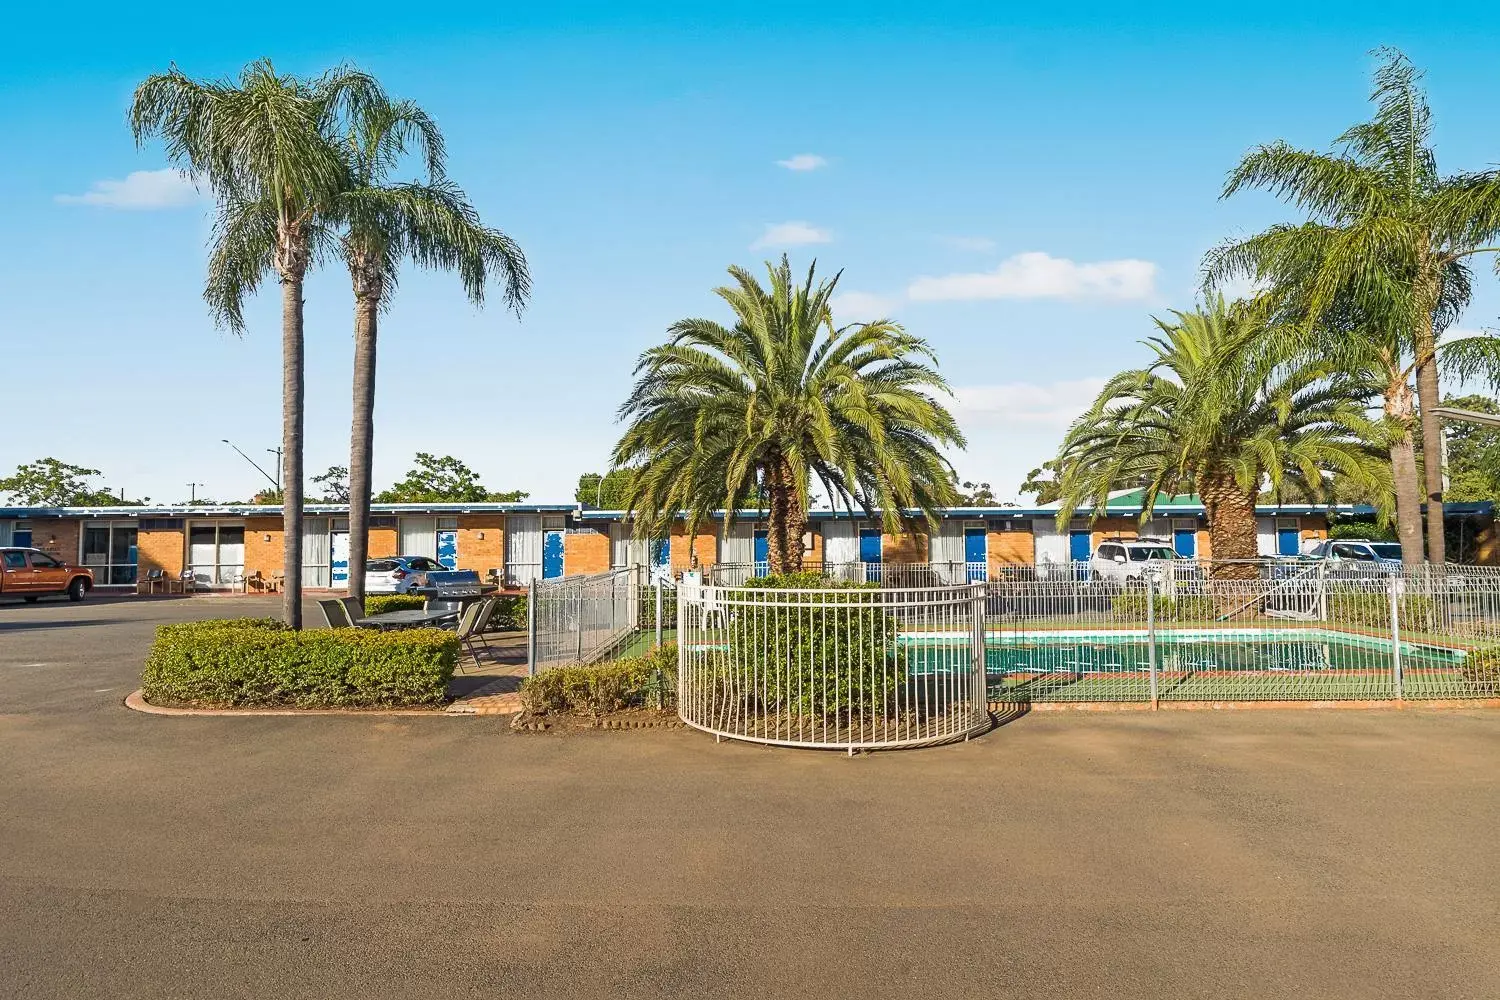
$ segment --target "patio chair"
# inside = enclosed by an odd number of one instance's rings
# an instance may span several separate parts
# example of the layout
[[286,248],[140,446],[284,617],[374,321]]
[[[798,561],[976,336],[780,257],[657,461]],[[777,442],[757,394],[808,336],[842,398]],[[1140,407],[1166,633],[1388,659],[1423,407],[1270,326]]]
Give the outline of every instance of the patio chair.
[[492,602],[472,602],[463,612],[457,624],[456,631],[462,646],[474,660],[476,667],[479,663],[479,655],[474,643],[475,637],[478,633],[477,626],[487,607]]
[[185,569],[178,574],[177,582],[180,592],[184,594],[196,592],[197,580],[195,571],[191,569]]
[[450,612],[455,619],[459,617],[463,610],[462,602],[454,600],[447,600],[425,599],[423,606],[423,611],[435,612],[439,611]]
[[339,599],[321,599],[316,602],[329,628],[349,628],[354,627],[345,607]]
[[144,592],[148,594],[154,593],[158,587],[164,594],[168,589],[168,582],[164,568],[155,568],[147,571],[144,577],[138,580],[136,590],[137,594]]
[[276,572],[271,575],[268,586],[269,591],[273,593],[280,592],[284,586],[285,576],[284,572]]
[[345,597],[337,599],[343,608],[352,625],[359,628],[382,629],[381,623],[376,620],[365,615],[362,602],[358,599],[350,597]]

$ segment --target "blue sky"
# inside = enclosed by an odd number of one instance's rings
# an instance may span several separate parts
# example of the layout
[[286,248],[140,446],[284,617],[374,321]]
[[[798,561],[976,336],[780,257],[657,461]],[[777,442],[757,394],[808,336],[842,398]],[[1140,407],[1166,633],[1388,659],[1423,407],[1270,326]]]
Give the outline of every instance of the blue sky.
[[[1251,144],[1279,138],[1318,148],[1365,115],[1372,47],[1398,44],[1426,70],[1443,170],[1479,169],[1500,160],[1500,109],[1492,98],[1493,41],[1500,19],[1490,6],[1448,5],[1428,11],[1322,3],[1314,14],[1260,8],[1219,15],[1203,5],[1004,11],[1005,4],[758,5],[719,19],[682,4],[440,5],[421,12],[366,3],[352,23],[317,12],[298,25],[195,7],[160,19],[116,6],[23,14],[0,46],[0,117],[6,237],[0,244],[0,327],[8,432],[0,440],[0,471],[47,454],[106,472],[100,484],[163,501],[187,499],[189,481],[214,498],[246,499],[260,477],[220,441],[228,437],[258,458],[279,442],[279,310],[274,285],[250,306],[243,339],[214,330],[200,297],[209,224],[204,205],[163,177],[160,148],[135,149],[123,119],[135,83],[174,62],[191,75],[227,75],[258,56],[307,74],[350,59],[435,115],[449,140],[450,170],[488,220],[520,241],[531,261],[536,293],[520,320],[495,305],[475,313],[451,276],[407,273],[381,328],[376,484],[400,478],[417,449],[461,456],[495,489],[527,489],[539,500],[570,499],[578,474],[604,466],[635,358],[684,315],[724,316],[711,293],[730,263],[751,265],[786,250],[796,265],[844,270],[840,319],[886,311],[935,345],[971,445],[955,466],[1010,496],[1107,374],[1141,362],[1151,314],[1192,305],[1201,254],[1220,239],[1293,216],[1266,195],[1216,198],[1225,173]],[[347,274],[329,267],[308,282],[308,470],[347,461],[352,308]],[[1498,282],[1486,274],[1464,328],[1500,325]],[[431,398],[465,415],[460,423],[428,420]]]

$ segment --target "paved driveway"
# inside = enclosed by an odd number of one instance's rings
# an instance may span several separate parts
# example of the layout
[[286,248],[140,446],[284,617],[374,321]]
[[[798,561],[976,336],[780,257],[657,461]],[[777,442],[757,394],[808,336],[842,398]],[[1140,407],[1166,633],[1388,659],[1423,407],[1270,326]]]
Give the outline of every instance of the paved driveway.
[[0,607],[0,997],[303,997],[594,996],[1486,998],[1500,997],[1500,712],[1267,712],[1096,716],[1033,714],[966,746],[858,758],[720,744],[688,731],[516,736],[499,719],[188,719],[142,716],[121,708],[155,623],[193,616],[266,612],[274,601],[195,599]]

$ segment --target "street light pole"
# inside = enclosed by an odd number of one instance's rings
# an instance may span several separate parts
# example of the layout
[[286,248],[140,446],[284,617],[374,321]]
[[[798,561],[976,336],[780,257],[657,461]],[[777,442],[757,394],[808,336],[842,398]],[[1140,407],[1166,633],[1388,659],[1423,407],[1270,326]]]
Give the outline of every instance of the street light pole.
[[228,445],[271,482],[278,494],[281,490],[280,478],[281,466],[281,449],[266,449],[278,455],[277,476],[274,477],[229,440],[221,438],[221,442]]

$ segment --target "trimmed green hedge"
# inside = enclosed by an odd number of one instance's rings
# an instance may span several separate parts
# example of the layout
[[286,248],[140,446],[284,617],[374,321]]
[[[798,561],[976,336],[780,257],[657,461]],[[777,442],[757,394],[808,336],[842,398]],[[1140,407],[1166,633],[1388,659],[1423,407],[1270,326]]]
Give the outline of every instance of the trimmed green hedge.
[[389,632],[353,629],[288,630],[275,619],[212,620],[159,626],[141,676],[144,695],[152,704],[209,707],[292,706],[300,708],[430,706],[442,704],[458,658],[459,642],[455,634],[431,628]]
[[[1327,612],[1329,622],[1336,625],[1350,625],[1370,628],[1389,629],[1391,625],[1391,597],[1385,593],[1333,593],[1327,596]],[[1397,598],[1401,630],[1406,631],[1426,631],[1434,626],[1435,602],[1429,597],[1414,595],[1402,595]]]
[[671,708],[676,703],[677,645],[669,642],[642,656],[589,665],[551,668],[523,681],[519,694],[525,711],[537,715],[568,712],[596,716],[628,708],[644,707]]
[[421,596],[405,594],[387,594],[383,595],[372,595],[365,598],[364,607],[366,616],[372,616],[400,610],[419,610],[424,606],[425,600]]
[[1474,693],[1489,696],[1500,696],[1500,646],[1493,646],[1471,651],[1465,656],[1460,668],[1461,675]]
[[[1175,599],[1157,593],[1153,602],[1156,622],[1212,621],[1216,616],[1213,599],[1206,595],[1183,595]],[[1136,622],[1145,622],[1147,617],[1146,590],[1133,588],[1123,591],[1112,600],[1111,615],[1116,620]]]

